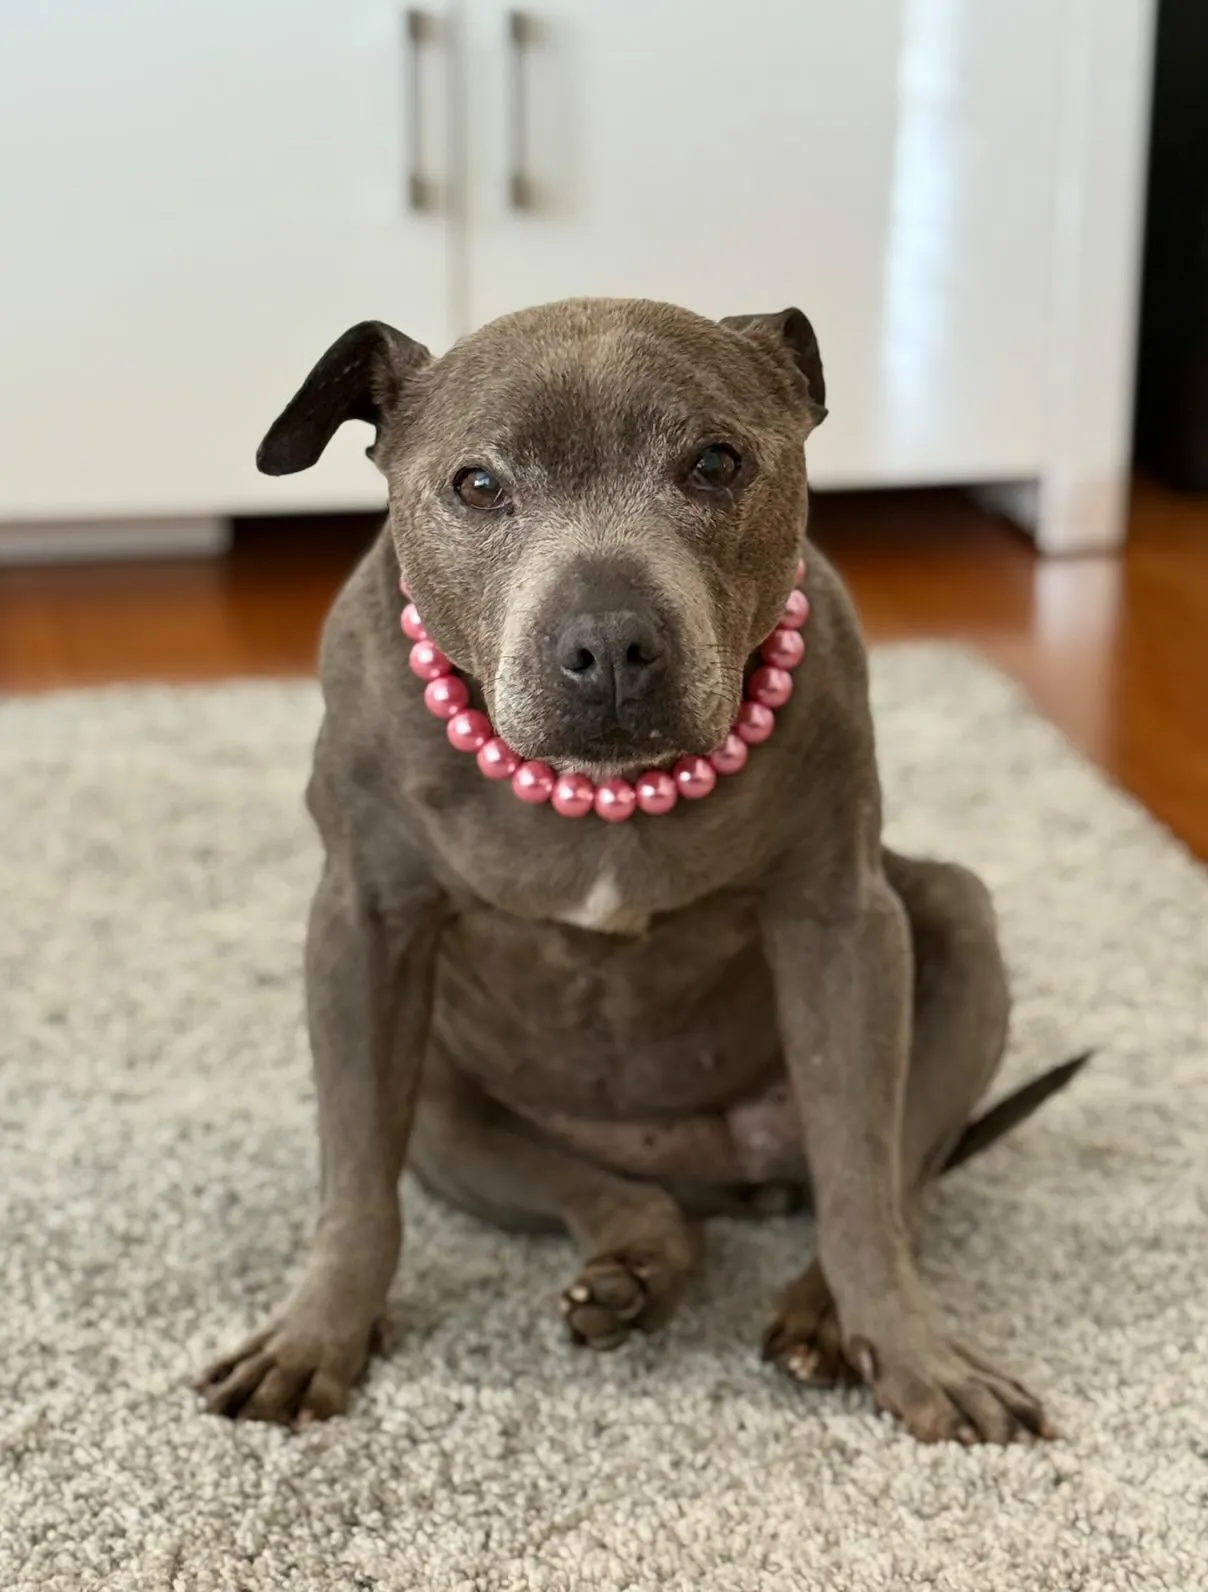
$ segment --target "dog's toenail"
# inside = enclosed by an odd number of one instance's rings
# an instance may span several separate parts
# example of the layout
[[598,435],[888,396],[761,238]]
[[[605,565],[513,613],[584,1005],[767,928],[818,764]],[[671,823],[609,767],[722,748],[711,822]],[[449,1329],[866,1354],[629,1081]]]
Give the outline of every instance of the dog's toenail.
[[857,1338],[853,1340],[849,1347],[849,1359],[864,1381],[871,1384],[876,1376],[876,1361],[872,1346],[865,1340]]
[[787,1356],[786,1365],[791,1375],[800,1380],[808,1380],[817,1368],[820,1358],[815,1350],[800,1346],[791,1350]]
[[592,1296],[589,1287],[582,1283],[576,1283],[567,1291],[566,1298],[573,1304],[585,1304],[590,1302]]

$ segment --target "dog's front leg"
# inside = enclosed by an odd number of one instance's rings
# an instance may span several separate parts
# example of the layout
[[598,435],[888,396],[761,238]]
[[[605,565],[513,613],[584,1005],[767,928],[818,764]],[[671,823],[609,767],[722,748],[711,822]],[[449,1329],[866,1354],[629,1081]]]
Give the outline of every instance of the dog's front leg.
[[403,892],[386,920],[374,910],[341,862],[329,859],[310,911],[306,956],[307,1009],[318,1106],[321,1153],[321,1200],[318,1226],[306,1272],[292,1298],[268,1326],[210,1368],[198,1383],[210,1410],[232,1416],[300,1424],[341,1412],[367,1360],[398,1259],[402,1232],[398,1185],[416,1101],[427,1029],[432,971],[441,918],[441,901],[424,885]]
[[903,1110],[908,1079],[913,977],[909,930],[900,901],[881,874],[868,877],[841,923],[820,921],[783,891],[764,910],[765,941],[775,980],[782,1042],[802,1121],[815,1202],[820,1265],[835,1301],[847,1359],[870,1385],[880,1406],[897,1415],[920,1440],[1008,1441],[1019,1429],[1046,1430],[1042,1414],[1028,1393],[946,1332],[916,1272],[903,1206],[900,1164]]

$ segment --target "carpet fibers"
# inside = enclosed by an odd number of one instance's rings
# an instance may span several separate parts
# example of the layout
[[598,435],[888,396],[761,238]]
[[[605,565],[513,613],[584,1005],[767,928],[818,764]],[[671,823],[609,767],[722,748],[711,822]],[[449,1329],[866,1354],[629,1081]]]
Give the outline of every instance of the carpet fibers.
[[267,1592],[646,1592],[859,1592],[921,1588],[974,1592],[1208,1588],[1208,881],[1180,849],[1082,762],[998,677],[961,652],[912,647],[878,654],[874,680],[892,839],[901,848],[955,855],[983,871],[998,898],[1018,995],[1008,1083],[1090,1044],[1100,1055],[1067,1096],[935,1192],[923,1267],[954,1319],[1046,1395],[1065,1440],[1004,1451],[917,1447],[858,1394],[800,1391],[759,1365],[755,1349],[770,1296],[810,1251],[807,1219],[711,1230],[709,1271],[668,1333],[610,1356],[587,1357],[564,1344],[554,1301],[574,1262],[566,1242],[499,1236],[407,1189],[409,1237],[392,1304],[400,1342],[371,1372],[348,1417],[300,1436],[202,1417],[185,1375],[269,1312],[299,1267],[312,1218],[316,1158],[299,974],[301,932],[318,853],[300,798],[319,708],[309,683],[133,690],[0,702],[0,1586],[8,1592]]

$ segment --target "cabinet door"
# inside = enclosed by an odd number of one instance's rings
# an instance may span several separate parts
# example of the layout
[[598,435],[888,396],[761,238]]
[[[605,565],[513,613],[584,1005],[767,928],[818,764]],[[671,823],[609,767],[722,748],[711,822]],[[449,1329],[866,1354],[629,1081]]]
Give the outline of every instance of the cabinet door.
[[[655,0],[534,0],[517,15],[495,0],[477,0],[469,7],[468,72],[471,105],[469,306],[475,322],[527,303],[580,294],[638,295],[674,300],[711,316],[799,304],[815,322],[827,371],[831,418],[810,447],[816,478],[831,484],[990,479],[1032,474],[1042,455],[1044,369],[1051,285],[1060,48],[1053,0]],[[518,194],[509,181],[515,166],[523,180]]]
[[[440,205],[420,214],[409,208],[408,89],[413,87],[402,8],[385,0],[221,0],[172,5],[160,0],[0,0],[0,511],[0,517],[209,513],[375,503],[383,497],[377,474],[362,455],[368,428],[350,426],[315,472],[279,482],[258,476],[253,463],[258,440],[323,348],[350,324],[365,317],[391,318],[421,339],[448,340],[446,233]],[[426,176],[438,182],[444,140],[444,47],[430,13],[418,63]]]

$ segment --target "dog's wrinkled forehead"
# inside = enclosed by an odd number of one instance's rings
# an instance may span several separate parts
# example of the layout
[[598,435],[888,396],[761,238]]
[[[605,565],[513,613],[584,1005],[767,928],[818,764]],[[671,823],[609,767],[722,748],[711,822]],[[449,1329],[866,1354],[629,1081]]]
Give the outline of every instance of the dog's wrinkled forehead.
[[732,427],[732,422],[715,418],[715,407],[693,399],[691,390],[654,377],[648,365],[640,375],[627,351],[612,348],[608,339],[575,353],[564,351],[540,364],[513,373],[505,383],[505,407],[498,421],[492,415],[484,439],[495,445],[514,470],[571,494],[587,491],[598,477],[649,466],[666,453],[690,443],[703,430]]
[[547,487],[578,494],[602,477],[655,466],[666,457],[716,435],[756,439],[776,430],[776,395],[760,366],[760,353],[724,327],[671,307],[619,301],[545,306],[496,321],[458,344],[435,368],[421,425],[428,439],[463,449],[488,450],[487,460],[540,479]]

